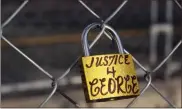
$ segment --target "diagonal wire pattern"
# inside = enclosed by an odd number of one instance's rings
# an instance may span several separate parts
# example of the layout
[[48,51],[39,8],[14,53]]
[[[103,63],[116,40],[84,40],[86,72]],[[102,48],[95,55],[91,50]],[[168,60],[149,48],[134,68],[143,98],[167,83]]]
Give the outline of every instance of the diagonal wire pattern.
[[12,21],[12,20],[23,8],[29,1],[30,0],[25,0],[13,13],[2,25],[2,29],[3,28]]
[[122,3],[121,3],[117,9],[104,21],[104,24],[108,23],[117,13],[118,15],[118,13],[128,1],[129,0],[126,0]]
[[90,7],[89,9],[89,5],[88,7],[82,0],[78,0],[89,12],[97,18],[101,20],[102,21],[103,21],[98,14],[96,14]]
[[180,3],[176,0],[173,1],[178,5],[178,6],[181,10],[182,9],[182,5],[180,5]]
[[[59,84],[58,84],[60,80],[64,78],[67,74],[68,75],[71,70],[78,62],[82,55],[79,56],[68,68],[60,77],[56,78],[54,78],[51,74],[46,71],[29,57],[20,50],[7,39],[2,35],[2,31],[3,32],[1,29],[1,38],[6,42],[19,53],[31,63],[48,77],[52,80],[52,90],[51,92],[45,100],[41,103],[39,107],[43,107],[52,97],[55,93],[56,92],[60,94],[70,102],[78,108],[80,108],[80,105],[78,104],[72,99],[60,90],[60,88],[58,88]],[[151,75],[154,71],[155,72],[165,64],[166,62],[174,53],[180,46],[182,44],[182,40],[181,39],[178,43],[164,60],[161,61],[161,62],[156,68],[151,71],[147,70],[134,56],[132,57],[135,63],[146,73],[144,76],[145,80],[146,78],[147,85],[141,90],[140,95],[132,100],[127,106],[128,107],[130,107],[141,95],[145,93],[148,88],[151,87],[155,90],[155,92],[159,94],[171,107],[175,107],[170,101],[169,99],[168,99],[164,96],[162,94],[152,83],[152,79]],[[91,14],[100,20],[100,27],[99,27],[101,30],[94,40],[93,41],[89,46],[89,49],[91,49],[100,38],[103,35],[101,34],[105,34],[111,41],[112,39],[112,35],[108,33],[110,32],[106,30],[105,29],[105,24],[106,24],[119,13],[119,12],[122,8],[128,1],[129,0],[124,0],[124,2],[120,4],[116,10],[105,20],[104,20],[97,14],[88,6],[81,0],[79,0],[77,1],[84,6]],[[2,25],[1,28],[2,29],[9,24],[12,20],[23,8],[29,1],[30,0],[25,0],[13,13]],[[174,1],[182,10],[182,7],[177,0],[174,0]],[[130,53],[128,51],[124,49],[124,52],[128,54]],[[94,23],[90,25],[95,25]],[[84,28],[87,29],[87,28],[88,27]]]
[[[111,41],[112,39],[109,34],[104,31],[106,30],[102,28],[101,32],[99,33],[89,47],[89,49],[92,48],[95,43],[99,40],[103,32],[104,32],[105,36],[106,35]],[[70,71],[73,67],[78,61],[82,55],[80,55],[68,68],[63,75],[58,78],[57,80],[60,80],[66,76]],[[98,15],[90,8],[81,0],[79,0],[80,3],[88,10],[90,11],[88,12],[92,12],[91,13],[102,21],[104,20],[100,19],[100,16]],[[123,3],[113,12],[112,17],[109,16],[107,19],[111,19],[113,16],[114,18],[114,14],[115,16],[117,12],[125,5],[126,1]],[[106,21],[108,22],[110,20]]]
[[46,75],[51,79],[53,79],[53,76],[46,71],[40,66],[29,57],[20,50],[14,45],[3,36],[1,34],[1,38],[13,48],[24,57],[31,63],[36,67],[42,72]]
[[[30,0],[25,0],[13,13],[2,25],[0,29],[1,29],[0,34],[1,38],[6,42],[19,53],[31,63],[36,67],[42,72],[46,75],[52,80],[54,80],[53,76],[49,73],[46,71],[40,66],[30,58],[24,53],[20,50],[7,39],[2,35],[2,31],[3,33],[2,29],[12,21],[15,17],[23,8],[29,1]],[[42,102],[40,106],[40,107],[44,106],[53,95],[57,89],[57,82],[56,84],[53,89],[53,90],[45,100],[45,101]]]

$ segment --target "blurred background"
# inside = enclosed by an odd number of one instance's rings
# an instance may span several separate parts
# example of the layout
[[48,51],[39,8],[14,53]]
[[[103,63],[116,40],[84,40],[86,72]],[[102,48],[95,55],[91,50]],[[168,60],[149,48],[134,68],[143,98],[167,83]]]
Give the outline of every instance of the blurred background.
[[[76,0],[31,0],[11,22],[3,30],[3,35],[38,64],[55,77],[61,76],[77,57],[82,53],[81,40],[81,35],[84,28],[88,25],[94,22],[98,22],[100,21],[91,14]],[[118,33],[125,49],[129,51],[136,59],[148,69],[151,68],[155,68],[165,57],[164,47],[168,47],[166,51],[171,51],[170,44],[172,48],[181,40],[182,34],[182,11],[172,0],[160,0],[157,2],[150,0],[129,0],[123,8],[108,24],[114,28]],[[1,65],[2,70],[1,71],[1,97],[2,95],[1,107],[38,107],[41,102],[46,98],[51,91],[51,80],[11,47],[1,39],[1,48],[2,52]],[[153,78],[153,82],[162,94],[171,100],[176,106],[181,107],[181,94],[182,52],[181,46],[172,56],[169,61],[156,72],[152,74]],[[79,104],[83,107],[125,107],[132,99],[86,104],[83,91],[81,84],[80,71],[78,64],[71,71],[60,83],[60,89]],[[85,0],[83,1],[105,20],[124,0]],[[131,106],[136,107],[168,107],[168,105],[151,87]],[[90,52],[94,55],[95,54],[117,53],[117,49],[107,37],[103,36],[93,48]],[[2,0],[1,10],[2,22],[3,22],[19,7],[24,0]],[[45,106],[46,107],[75,107],[71,103],[58,93],[57,92]],[[135,65],[140,84],[141,90],[147,83],[143,77],[145,73],[136,65]],[[89,43],[93,40],[100,30],[97,29],[90,32],[94,34],[89,35]],[[166,41],[166,37],[168,37],[167,43]],[[165,77],[169,77],[166,81]],[[182,1],[178,1],[182,4]],[[158,41],[155,40],[156,37]]]

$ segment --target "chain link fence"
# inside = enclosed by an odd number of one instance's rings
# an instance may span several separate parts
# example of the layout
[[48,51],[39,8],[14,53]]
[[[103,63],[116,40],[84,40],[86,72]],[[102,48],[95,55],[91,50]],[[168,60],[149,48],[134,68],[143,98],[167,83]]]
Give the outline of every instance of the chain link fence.
[[[52,82],[52,90],[45,100],[39,105],[39,107],[43,107],[51,98],[56,92],[60,94],[74,105],[75,107],[80,108],[81,106],[75,101],[70,97],[61,91],[61,87],[59,87],[60,80],[61,80],[66,77],[69,73],[74,67],[78,62],[82,56],[81,54],[67,69],[64,73],[64,74],[59,76],[58,78],[53,76],[49,72],[45,70],[40,66],[24,53],[13,44],[5,37],[3,35],[3,30],[11,21],[23,8],[25,6],[28,4],[29,0],[25,0],[13,14],[1,25],[1,38],[25,58],[36,67],[49,78]],[[168,106],[175,108],[175,105],[166,97],[160,92],[152,82],[152,74],[159,70],[168,60],[175,52],[180,46],[182,42],[182,40],[180,40],[174,48],[170,52],[166,58],[161,61],[159,65],[158,65],[153,69],[146,69],[134,56],[133,58],[134,62],[145,72],[145,75],[142,77],[146,80],[147,84],[141,91],[139,96],[135,98],[130,102],[128,103],[127,107],[131,107],[134,102],[138,99],[146,92],[149,87],[152,87],[155,91],[157,93],[170,105]],[[100,21],[100,27],[99,27],[101,30],[94,40],[89,46],[89,50],[90,49],[93,47],[103,34],[104,34],[111,40],[112,40],[112,36],[109,32],[105,30],[105,26],[109,24],[107,23],[113,19],[111,18],[114,18],[116,14],[118,14],[121,9],[127,4],[128,0],[124,0],[110,16],[105,19],[103,19],[95,12],[81,0],[78,0],[78,2],[94,16]],[[174,0],[175,3],[182,9],[182,8],[180,4],[177,0]],[[125,53],[129,54],[129,53],[125,48],[124,51]]]

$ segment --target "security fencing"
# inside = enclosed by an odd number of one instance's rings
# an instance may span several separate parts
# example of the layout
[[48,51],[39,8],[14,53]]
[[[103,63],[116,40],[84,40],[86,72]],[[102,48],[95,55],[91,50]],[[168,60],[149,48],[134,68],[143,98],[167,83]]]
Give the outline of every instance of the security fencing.
[[[82,56],[81,54],[67,69],[64,73],[57,78],[52,75],[47,71],[45,70],[19,49],[14,45],[7,39],[3,35],[3,30],[18,13],[22,10],[24,6],[28,4],[29,0],[25,0],[15,12],[1,25],[1,38],[13,48],[18,52],[31,63],[36,67],[43,73],[51,80],[52,80],[52,90],[45,100],[41,103],[39,107],[43,107],[51,98],[56,92],[60,94],[73,104],[76,106],[74,107],[80,108],[80,105],[70,97],[61,91],[59,85],[59,81],[69,74],[69,73],[74,67],[78,62]],[[147,69],[134,57],[132,57],[134,61],[145,73],[146,74],[142,77],[146,80],[147,84],[141,91],[139,96],[135,97],[132,101],[128,103],[127,107],[130,107],[136,100],[140,98],[140,96],[146,92],[149,87],[152,87],[169,105],[171,107],[175,108],[175,105],[166,97],[160,92],[152,82],[152,74],[159,70],[168,60],[175,52],[180,46],[182,42],[182,40],[181,39],[178,43],[163,60],[164,61],[161,61],[159,65],[158,65],[153,69]],[[81,0],[78,0],[78,2],[94,16],[101,21],[99,22],[101,23],[96,23],[99,25],[95,28],[99,28],[101,30],[94,40],[93,41],[89,46],[89,49],[91,49],[94,45],[101,37],[104,33],[110,40],[113,40],[113,37],[107,29],[106,31],[106,27],[110,27],[108,24],[108,22],[112,20],[115,16],[124,6],[128,1],[129,0],[124,0],[110,16],[104,20],[97,14],[88,6]],[[181,5],[177,2],[179,1],[174,0],[175,3],[182,9]],[[129,52],[125,49],[124,48],[124,53],[129,54]],[[88,29],[88,27],[86,27],[84,31]]]

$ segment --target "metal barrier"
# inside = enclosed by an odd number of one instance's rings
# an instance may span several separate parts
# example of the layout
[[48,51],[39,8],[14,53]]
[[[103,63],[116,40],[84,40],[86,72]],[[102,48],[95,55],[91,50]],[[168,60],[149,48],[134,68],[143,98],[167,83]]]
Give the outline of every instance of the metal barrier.
[[[3,36],[3,28],[8,25],[13,18],[18,14],[20,10],[22,10],[25,5],[29,2],[29,0],[25,0],[17,10],[1,25],[1,38],[6,42],[13,48],[18,52],[31,63],[36,67],[43,73],[51,80],[52,80],[52,91],[45,100],[41,103],[39,107],[43,107],[56,92],[60,94],[68,100],[77,107],[79,108],[80,106],[72,99],[67,95],[63,93],[60,89],[59,85],[59,81],[63,79],[66,75],[68,75],[70,71],[77,63],[81,56],[76,59],[68,68],[64,73],[64,74],[57,78],[56,78],[52,75],[46,71],[29,57],[20,50],[15,46],[7,39]],[[151,74],[154,73],[160,69],[167,61],[179,47],[181,45],[182,41],[181,39],[176,46],[173,49],[165,58],[163,61],[152,70],[149,70],[144,67],[134,56],[133,58],[134,61],[145,73],[144,77],[147,83],[147,84],[141,91],[140,96],[137,97],[132,100],[127,106],[128,107],[130,107],[136,100],[140,98],[141,95],[145,93],[146,90],[150,87],[151,87],[172,107],[175,107],[173,103],[162,94],[159,91],[152,82],[152,78]],[[101,31],[90,45],[89,48],[90,50],[94,45],[97,41],[98,41],[102,34],[105,34],[111,41],[112,39],[112,35],[108,33],[109,32],[105,30],[105,26],[122,8],[128,1],[129,0],[126,0],[122,3],[119,6],[106,20],[104,20],[98,15],[88,6],[81,0],[78,0],[87,10],[97,18],[101,21],[100,22],[101,26],[99,27],[101,30]],[[182,9],[181,5],[176,1],[175,1],[180,8]],[[129,53],[125,48],[124,51],[125,53]]]

